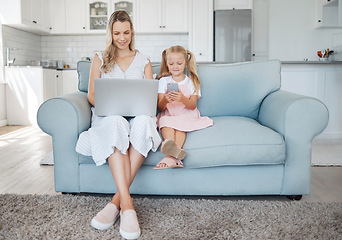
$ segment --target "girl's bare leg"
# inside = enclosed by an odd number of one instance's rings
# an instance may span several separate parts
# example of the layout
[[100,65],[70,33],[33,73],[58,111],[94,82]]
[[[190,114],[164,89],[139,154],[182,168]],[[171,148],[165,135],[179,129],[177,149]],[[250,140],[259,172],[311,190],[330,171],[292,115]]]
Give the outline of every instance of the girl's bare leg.
[[183,147],[186,137],[186,132],[182,132],[182,131],[175,130],[175,139],[174,139],[178,146],[181,148]]
[[[171,139],[175,141],[180,148],[182,148],[184,144],[186,137],[186,133],[181,131],[176,130],[172,128],[167,127],[163,127],[161,130],[162,136],[164,140],[169,139]],[[157,167],[163,168],[161,167],[166,167],[166,164],[164,163],[158,163],[156,167],[159,168]]]
[[172,139],[175,140],[175,130],[172,128],[166,127],[165,127],[161,128],[161,130],[162,136],[164,140],[168,139]]

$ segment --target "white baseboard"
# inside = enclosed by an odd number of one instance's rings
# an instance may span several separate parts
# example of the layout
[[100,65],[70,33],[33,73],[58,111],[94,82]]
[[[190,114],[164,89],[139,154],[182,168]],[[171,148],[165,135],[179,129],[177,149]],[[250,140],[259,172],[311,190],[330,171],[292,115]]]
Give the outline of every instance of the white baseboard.
[[7,126],[8,124],[7,119],[3,120],[0,120],[0,127]]

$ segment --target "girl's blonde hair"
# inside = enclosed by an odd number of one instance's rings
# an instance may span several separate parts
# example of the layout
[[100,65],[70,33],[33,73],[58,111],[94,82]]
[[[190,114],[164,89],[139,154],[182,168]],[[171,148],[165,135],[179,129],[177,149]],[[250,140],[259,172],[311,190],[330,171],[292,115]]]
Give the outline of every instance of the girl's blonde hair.
[[195,57],[193,53],[181,46],[176,45],[178,46],[173,46],[169,48],[164,50],[162,54],[162,59],[161,63],[160,72],[158,76],[157,77],[159,80],[162,76],[163,77],[171,75],[167,65],[167,57],[169,53],[182,53],[186,61],[187,71],[187,76],[191,78],[193,82],[195,89],[195,93],[199,95],[200,84],[200,80],[197,73],[197,67]]
[[132,22],[130,16],[124,11],[117,11],[113,12],[108,21],[106,32],[106,47],[104,51],[103,52],[103,65],[102,67],[104,72],[106,73],[112,69],[115,63],[115,56],[116,50],[117,48],[113,42],[113,24],[118,21],[120,22],[124,22],[128,21],[130,23],[131,35],[131,41],[129,45],[129,49],[134,52],[136,51],[134,46],[135,44],[134,35],[135,35]]

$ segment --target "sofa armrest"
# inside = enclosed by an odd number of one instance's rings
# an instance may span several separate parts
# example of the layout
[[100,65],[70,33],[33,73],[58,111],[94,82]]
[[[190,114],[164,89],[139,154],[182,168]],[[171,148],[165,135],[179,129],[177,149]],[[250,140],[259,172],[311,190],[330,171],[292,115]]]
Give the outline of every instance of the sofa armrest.
[[[62,188],[64,192],[79,192],[79,166],[78,155],[75,149],[79,134],[89,128],[91,123],[91,107],[87,99],[87,94],[83,92],[76,92],[73,93],[50,99],[44,102],[40,107],[37,114],[37,121],[40,128],[46,133],[52,136],[53,144],[54,165],[55,181],[55,189],[58,193]],[[65,190],[65,186],[69,186],[67,190]]]
[[282,194],[288,195],[301,194],[308,194],[310,190],[311,150],[312,152],[312,139],[324,130],[327,125],[329,117],[328,110],[323,103],[316,99],[284,91],[276,91],[265,98],[260,109],[258,120],[261,124],[270,128],[283,135],[286,145],[286,153],[285,168],[282,191]]
[[39,107],[37,115],[37,121],[39,126],[43,131],[52,136],[61,134],[76,133],[78,138],[79,134],[90,127],[91,119],[91,108],[89,103],[87,99],[87,94],[83,92],[76,92],[74,93],[68,94],[60,96],[61,97],[52,98],[46,101]]
[[269,127],[283,135],[285,139],[292,136],[297,138],[299,137],[310,141],[317,135],[323,131],[327,125],[328,121],[328,111],[325,105],[317,99],[284,91],[276,91],[265,98],[261,105],[258,120],[261,124]]

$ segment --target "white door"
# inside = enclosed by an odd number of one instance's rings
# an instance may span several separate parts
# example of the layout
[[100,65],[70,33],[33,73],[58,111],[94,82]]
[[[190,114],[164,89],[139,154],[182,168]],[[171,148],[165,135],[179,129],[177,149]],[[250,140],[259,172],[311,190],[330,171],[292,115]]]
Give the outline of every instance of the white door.
[[136,31],[139,32],[150,32],[152,33],[161,32],[162,26],[162,1],[158,0],[142,0],[137,2],[137,27]]
[[204,61],[213,61],[213,0],[196,0],[196,8],[193,8],[192,15],[192,31],[189,32],[189,45],[191,50],[195,56],[197,62]]
[[162,31],[165,32],[188,32],[188,1],[186,0],[163,0],[163,18]]
[[44,6],[43,1],[45,0],[31,0],[31,14],[32,14],[31,18],[34,25],[35,26],[42,29],[43,27],[43,11]]
[[50,23],[51,29],[50,33],[54,34],[61,33],[65,33],[66,29],[66,21],[65,4],[65,0],[50,0],[50,13],[51,11],[50,18]]
[[31,4],[32,6],[31,0],[21,0],[21,12],[22,22],[27,25],[31,25],[32,23],[32,19],[31,21],[32,16],[31,11]]
[[269,37],[269,4],[270,4],[269,0],[254,0],[253,5],[253,48],[252,59],[255,61],[260,60],[264,60],[268,59]]
[[86,4],[83,0],[66,0],[66,33],[84,33],[86,30],[85,14]]

